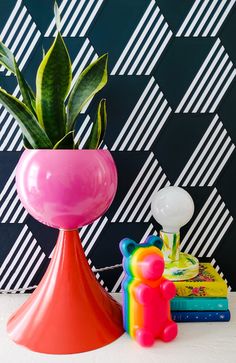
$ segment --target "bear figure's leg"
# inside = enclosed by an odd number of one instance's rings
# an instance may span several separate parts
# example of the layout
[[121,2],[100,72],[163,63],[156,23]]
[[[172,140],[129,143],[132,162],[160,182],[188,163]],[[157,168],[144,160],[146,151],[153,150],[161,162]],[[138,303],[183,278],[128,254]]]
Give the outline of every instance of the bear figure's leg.
[[164,342],[168,342],[172,340],[177,336],[178,328],[176,323],[172,321],[168,321],[163,330],[162,335],[161,333],[161,338]]
[[154,336],[152,332],[144,328],[140,328],[136,330],[136,332],[135,337],[137,341],[141,346],[145,347],[149,347],[153,345],[155,340]]

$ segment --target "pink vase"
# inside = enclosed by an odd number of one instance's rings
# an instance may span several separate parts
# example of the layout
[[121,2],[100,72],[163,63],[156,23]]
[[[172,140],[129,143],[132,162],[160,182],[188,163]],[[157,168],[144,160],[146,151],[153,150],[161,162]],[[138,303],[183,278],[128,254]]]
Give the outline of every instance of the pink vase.
[[111,155],[108,150],[26,150],[22,155],[17,166],[16,179],[17,190],[21,201],[28,212],[35,218],[46,225],[60,229],[58,240],[52,259],[46,272],[38,287],[29,298],[10,318],[7,325],[7,329],[10,336],[15,342],[37,352],[60,354],[77,353],[99,348],[115,340],[123,333],[121,308],[99,284],[91,270],[85,257],[80,241],[77,228],[91,223],[104,214],[111,204],[117,190],[117,174],[115,165]]

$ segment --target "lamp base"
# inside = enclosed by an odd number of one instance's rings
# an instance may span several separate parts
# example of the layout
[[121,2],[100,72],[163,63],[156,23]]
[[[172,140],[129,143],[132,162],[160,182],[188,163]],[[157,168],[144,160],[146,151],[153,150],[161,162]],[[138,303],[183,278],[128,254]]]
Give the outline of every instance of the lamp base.
[[180,253],[179,256],[179,260],[175,261],[171,261],[165,262],[165,264],[164,277],[170,280],[175,281],[189,280],[195,277],[199,274],[199,262],[197,258],[191,255],[184,253]]
[[52,354],[65,354],[78,353],[96,349],[110,343],[123,334],[122,312],[121,307],[102,287],[96,279],[90,268],[83,251],[77,230],[68,231],[60,230],[56,247],[52,259],[46,272],[38,287],[29,298],[10,318],[7,325],[7,331],[12,340],[19,344],[24,346],[33,351]]

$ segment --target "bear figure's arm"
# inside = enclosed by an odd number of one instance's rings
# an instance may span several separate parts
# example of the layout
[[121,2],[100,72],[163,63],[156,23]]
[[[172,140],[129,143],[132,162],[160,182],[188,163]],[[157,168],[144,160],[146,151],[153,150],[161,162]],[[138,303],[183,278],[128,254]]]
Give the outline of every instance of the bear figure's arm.
[[134,291],[134,296],[138,303],[142,304],[146,304],[152,301],[153,297],[153,289],[149,286],[143,283],[138,284],[140,285],[135,286]]
[[175,297],[176,293],[176,288],[173,282],[165,279],[161,282],[160,286],[160,290],[163,298],[169,300]]

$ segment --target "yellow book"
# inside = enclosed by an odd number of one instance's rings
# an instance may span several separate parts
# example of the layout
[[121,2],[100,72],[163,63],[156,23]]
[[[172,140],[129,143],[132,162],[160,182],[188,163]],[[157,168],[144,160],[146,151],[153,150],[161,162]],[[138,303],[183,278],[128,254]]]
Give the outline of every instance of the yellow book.
[[199,275],[192,279],[184,281],[175,281],[174,283],[176,287],[176,296],[200,297],[227,297],[227,285],[226,283],[215,269],[210,263],[200,263],[200,270]]

